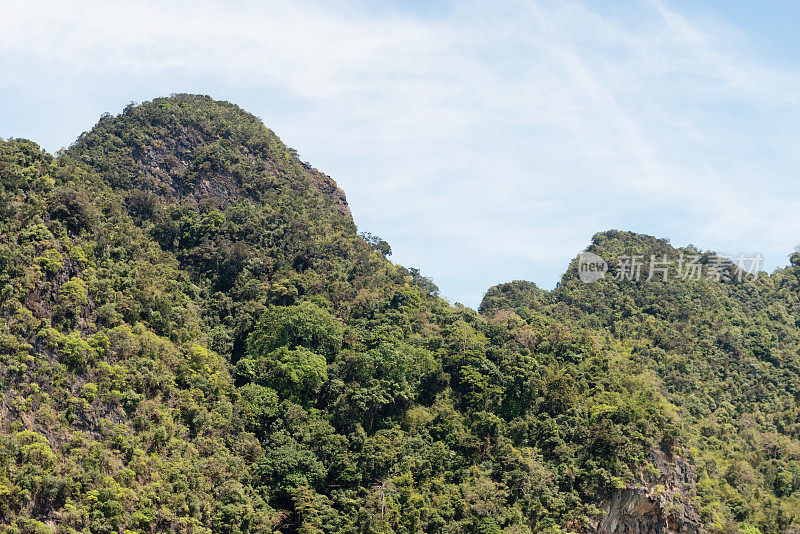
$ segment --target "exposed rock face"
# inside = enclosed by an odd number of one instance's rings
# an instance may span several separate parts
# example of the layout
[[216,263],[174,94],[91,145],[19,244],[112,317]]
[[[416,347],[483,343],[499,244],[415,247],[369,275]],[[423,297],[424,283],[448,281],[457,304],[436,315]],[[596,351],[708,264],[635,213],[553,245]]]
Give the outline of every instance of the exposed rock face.
[[[187,178],[193,170],[193,163],[201,152],[216,141],[209,133],[196,128],[183,126],[171,136],[158,139],[155,143],[140,150],[132,150],[132,157],[137,171],[136,178],[139,185],[166,196],[187,196],[197,198],[215,197],[228,201],[234,201],[243,195],[241,185],[236,176],[228,172],[210,171],[196,173],[197,177],[190,185]],[[338,211],[348,217],[352,217],[345,194],[331,177],[298,160],[299,165],[313,187],[329,200]],[[274,165],[268,158],[257,154],[249,154],[250,165],[260,165],[270,174],[280,174],[281,170]]]
[[[187,178],[193,170],[193,164],[200,152],[215,141],[201,131],[185,127],[172,138],[159,139],[155,146],[149,146],[137,153],[134,159],[137,169],[137,179],[140,184],[165,196],[186,196],[196,198],[214,197],[227,201],[233,201],[244,196],[240,182],[235,175],[228,172],[213,171],[196,173],[197,177],[189,187]],[[328,200],[335,209],[348,218],[353,218],[345,194],[331,177],[321,172],[304,162],[298,160],[299,166],[311,185]],[[269,174],[281,175],[281,169],[276,166],[266,157],[256,154],[249,154],[250,165],[261,165]]]
[[338,211],[349,218],[353,218],[344,192],[331,177],[311,167],[307,163],[302,163],[315,188],[333,204]]
[[705,532],[698,514],[691,500],[695,493],[696,472],[691,463],[678,455],[668,456],[663,450],[653,449],[650,460],[655,469],[640,471],[636,485],[616,492],[600,506],[605,515],[591,526],[591,532],[599,534],[699,534]]
[[229,173],[211,172],[202,173],[189,188],[187,177],[193,162],[201,150],[213,142],[210,135],[194,128],[182,126],[170,136],[165,136],[139,150],[132,150],[132,159],[136,167],[136,184],[166,196],[188,195],[200,198],[214,196],[226,199],[232,199],[238,197],[240,184]]

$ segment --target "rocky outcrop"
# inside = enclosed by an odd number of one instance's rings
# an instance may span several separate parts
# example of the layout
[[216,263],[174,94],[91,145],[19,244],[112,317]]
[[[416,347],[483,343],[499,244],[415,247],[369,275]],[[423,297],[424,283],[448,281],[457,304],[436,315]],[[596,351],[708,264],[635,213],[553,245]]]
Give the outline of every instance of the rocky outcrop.
[[302,162],[302,164],[315,188],[330,201],[333,206],[343,215],[353,218],[344,192],[330,176],[323,173]]
[[705,532],[692,500],[695,495],[696,472],[694,466],[686,459],[676,454],[671,455],[659,449],[654,449],[651,454],[651,464],[640,471],[634,484],[615,493],[601,505],[603,516],[590,526],[590,531],[597,534],[699,534]]

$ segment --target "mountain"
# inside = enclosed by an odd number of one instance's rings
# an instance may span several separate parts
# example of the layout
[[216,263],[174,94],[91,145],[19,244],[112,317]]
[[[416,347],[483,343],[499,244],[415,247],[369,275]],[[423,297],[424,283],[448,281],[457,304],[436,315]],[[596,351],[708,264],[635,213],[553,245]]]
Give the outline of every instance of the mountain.
[[117,189],[140,189],[169,198],[178,197],[195,202],[205,198],[214,198],[222,202],[234,202],[243,198],[258,200],[271,188],[294,188],[299,191],[311,187],[324,196],[343,215],[351,217],[345,194],[331,178],[298,159],[295,151],[285,146],[258,118],[227,102],[217,102],[203,95],[176,95],[171,98],[160,98],[141,106],[129,105],[118,117],[104,116],[92,130],[81,135],[67,153],[100,173],[108,184]]
[[[632,282],[608,276],[590,285],[581,282],[577,259],[553,292],[519,281],[489,289],[478,312],[443,300],[430,278],[387,260],[391,248],[380,237],[358,233],[344,195],[332,179],[303,162],[255,117],[234,105],[198,95],[175,95],[127,108],[118,116],[105,116],[68,149],[53,157],[26,139],[0,141],[0,517],[7,532],[549,532],[694,532],[791,533],[800,528],[800,431],[798,345],[800,260],[774,274],[737,280],[731,264],[722,265],[730,280]],[[697,255],[707,268],[713,255],[641,235],[613,231],[596,235],[589,250],[613,266],[626,254]]]

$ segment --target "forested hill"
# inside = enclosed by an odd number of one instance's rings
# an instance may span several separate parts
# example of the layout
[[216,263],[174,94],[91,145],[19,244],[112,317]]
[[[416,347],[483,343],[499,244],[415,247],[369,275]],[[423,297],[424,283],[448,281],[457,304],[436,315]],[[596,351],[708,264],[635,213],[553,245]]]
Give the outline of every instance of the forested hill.
[[[173,95],[107,116],[56,157],[25,140],[0,141],[0,526],[7,532],[423,532],[460,533],[670,532],[791,533],[800,529],[800,443],[798,439],[798,275],[795,266],[757,280],[635,283],[607,278],[590,285],[579,281],[574,263],[555,292],[545,292],[526,282],[504,284],[488,291],[480,312],[443,301],[431,279],[387,260],[391,247],[378,237],[356,231],[344,194],[332,179],[303,162],[255,117],[230,104],[195,95]],[[613,263],[620,254],[676,253],[665,241],[611,231],[596,236],[591,250]]]
[[[577,260],[572,263],[554,292],[544,292],[529,282],[517,281],[492,287],[485,295],[479,311],[487,317],[506,318],[529,325],[556,324],[575,335],[589,337],[614,348],[630,373],[648,373],[654,378],[662,395],[674,406],[681,425],[683,443],[691,449],[698,475],[697,502],[707,528],[733,530],[731,521],[764,531],[795,532],[800,514],[800,286],[800,251],[791,256],[791,265],[770,274],[762,272],[756,277],[738,272],[732,262],[724,266],[718,280],[713,271],[716,254],[693,246],[675,249],[665,240],[628,232],[611,231],[595,235],[588,250],[606,260],[612,270],[601,280],[587,284],[579,281]],[[637,282],[621,276],[613,268],[634,255],[641,256],[641,279]],[[687,264],[692,257],[702,266],[699,280],[694,276],[680,277],[678,261],[682,256]],[[649,282],[651,256],[657,261],[674,260],[667,275],[656,271]]]

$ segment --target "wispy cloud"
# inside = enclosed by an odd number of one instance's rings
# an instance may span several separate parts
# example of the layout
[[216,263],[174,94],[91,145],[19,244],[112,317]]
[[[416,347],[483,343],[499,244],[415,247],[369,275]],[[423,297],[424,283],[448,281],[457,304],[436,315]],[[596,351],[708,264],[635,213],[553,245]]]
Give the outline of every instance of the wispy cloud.
[[6,3],[0,25],[0,88],[0,136],[29,134],[54,150],[97,117],[96,105],[122,106],[127,100],[189,89],[233,100],[260,116],[310,162],[333,175],[348,192],[358,224],[391,240],[399,262],[419,266],[436,278],[447,296],[475,306],[488,285],[516,277],[552,285],[565,265],[596,231],[617,227],[672,237],[674,241],[733,251],[762,251],[777,265],[800,239],[793,221],[800,206],[796,144],[800,74],[751,53],[745,33],[713,20],[693,21],[658,0],[599,6],[581,2],[458,2],[421,12],[401,5],[371,5],[359,2],[242,2],[68,2]]

